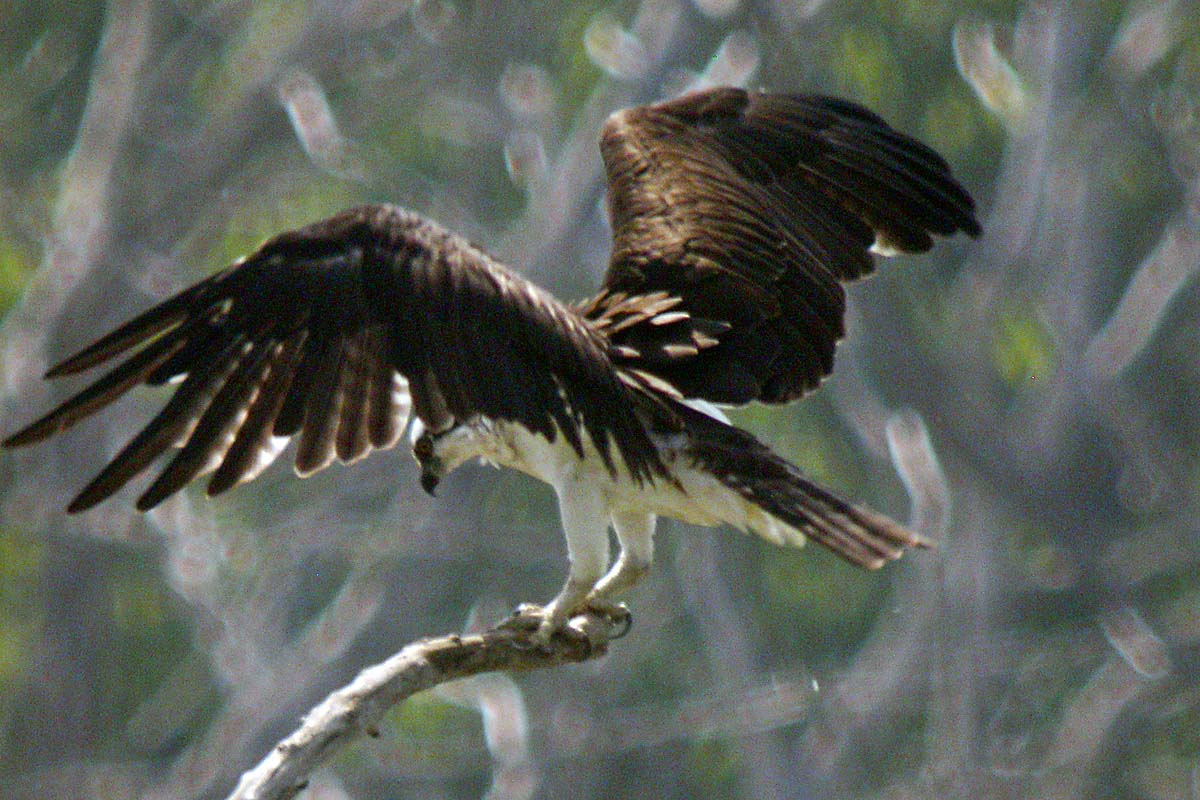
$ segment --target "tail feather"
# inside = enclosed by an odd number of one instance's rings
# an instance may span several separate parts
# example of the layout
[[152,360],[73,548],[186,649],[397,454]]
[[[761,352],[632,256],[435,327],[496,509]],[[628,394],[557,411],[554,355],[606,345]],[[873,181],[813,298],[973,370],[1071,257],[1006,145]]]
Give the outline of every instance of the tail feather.
[[918,534],[881,514],[848,502],[806,477],[795,467],[773,454],[769,454],[770,464],[761,462],[751,475],[728,475],[726,483],[772,518],[825,546],[852,563],[870,569],[877,569],[887,562],[899,558],[908,548],[929,546],[929,542]]
[[681,411],[691,435],[690,454],[720,481],[753,505],[753,512],[746,515],[746,527],[769,540],[781,544],[800,545],[806,538],[816,541],[852,563],[868,569],[877,569],[914,547],[930,547],[930,541],[884,515],[848,501],[810,479],[798,468],[780,457],[750,434],[692,409]]

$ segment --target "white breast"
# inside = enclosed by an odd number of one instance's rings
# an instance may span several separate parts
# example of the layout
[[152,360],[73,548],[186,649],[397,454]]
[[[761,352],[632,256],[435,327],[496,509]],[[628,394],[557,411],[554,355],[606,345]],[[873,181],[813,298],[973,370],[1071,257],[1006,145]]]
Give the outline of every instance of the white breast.
[[485,460],[524,472],[557,488],[569,484],[601,492],[611,510],[644,512],[705,526],[728,523],[747,530],[750,526],[750,507],[743,498],[705,471],[696,468],[681,450],[685,442],[684,436],[654,437],[664,461],[674,474],[676,483],[663,479],[639,483],[631,477],[618,456],[614,459],[617,467],[615,477],[608,469],[590,438],[583,433],[584,458],[580,459],[565,437],[560,434],[552,442],[516,424],[500,423],[493,426],[488,446],[482,456]]

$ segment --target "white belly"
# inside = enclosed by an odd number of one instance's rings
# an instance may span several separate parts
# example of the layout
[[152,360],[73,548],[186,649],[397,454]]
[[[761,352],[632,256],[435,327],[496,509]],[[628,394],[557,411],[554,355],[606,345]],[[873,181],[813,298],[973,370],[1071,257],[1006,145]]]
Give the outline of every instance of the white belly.
[[580,459],[575,451],[561,434],[552,442],[517,425],[498,424],[495,431],[496,446],[483,456],[485,460],[524,472],[555,487],[574,485],[580,489],[600,492],[611,511],[649,513],[703,526],[712,526],[727,523],[747,531],[753,526],[755,509],[738,494],[722,484],[710,474],[695,468],[690,459],[681,453],[679,437],[656,437],[663,460],[676,478],[675,483],[663,478],[639,483],[630,476],[619,455],[613,454],[617,473],[610,472],[588,436],[583,436],[584,458]]

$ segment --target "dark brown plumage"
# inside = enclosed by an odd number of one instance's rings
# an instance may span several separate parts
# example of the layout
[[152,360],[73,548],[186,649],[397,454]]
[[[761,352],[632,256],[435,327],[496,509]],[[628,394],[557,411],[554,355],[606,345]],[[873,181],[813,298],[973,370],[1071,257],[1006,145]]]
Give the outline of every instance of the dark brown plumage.
[[254,254],[151,309],[50,370],[48,378],[74,374],[135,350],[135,354],[99,381],[3,442],[8,447],[32,444],[65,429],[108,404],[139,383],[159,384],[186,375],[169,403],[68,506],[75,513],[104,500],[167,451],[181,447],[137,504],[148,509],[215,466],[209,490],[213,495],[251,479],[271,436],[297,437],[296,469],[303,476],[323,468],[338,457],[347,462],[397,442],[402,426],[390,395],[397,374],[407,377],[415,410],[434,431],[477,416],[516,421],[552,440],[560,431],[582,456],[579,423],[596,442],[611,438],[630,472],[642,478],[663,470],[645,431],[628,412],[631,391],[610,366],[605,339],[568,308],[455,235],[394,206],[364,206],[270,240]]
[[[691,326],[710,336],[714,325],[728,329],[718,337],[722,346],[705,348],[693,358],[657,359],[656,372],[687,395],[721,403],[788,402],[814,388],[832,369],[835,343],[843,336],[844,293],[839,283],[863,276],[874,268],[869,248],[915,253],[932,247],[931,234],[980,233],[970,195],[952,179],[948,165],[934,151],[889,127],[883,120],[859,106],[830,97],[763,94],[725,87],[619,113],[605,124],[600,140],[610,182],[609,205],[614,231],[614,248],[601,299],[588,308],[603,306],[605,294],[638,295],[662,291],[682,299],[674,309],[692,314]],[[613,338],[619,345],[639,335],[658,334],[641,326]]]
[[653,437],[669,430],[693,437],[687,456],[747,499],[858,563],[874,565],[920,539],[871,512],[859,511],[811,483],[750,436],[678,404],[687,397],[723,403],[785,403],[813,388],[832,370],[834,348],[843,331],[844,283],[872,270],[871,250],[921,252],[932,246],[932,235],[979,234],[973,203],[938,155],[855,104],[831,98],[715,89],[613,114],[601,134],[614,239],[609,271],[597,296],[574,307],[558,302],[462,239],[404,209],[366,205],[271,239],[252,255],[162,302],[53,368],[46,377],[73,375],[125,356],[108,374],[3,442],[8,447],[29,445],[70,427],[136,386],[182,379],[165,407],[68,506],[73,513],[96,505],[168,452],[174,454],[137,502],[147,510],[206,472],[212,495],[254,478],[275,454],[279,437],[296,437],[296,470],[303,475],[396,444],[408,405],[433,433],[481,420],[513,422],[551,441],[561,435],[581,460],[590,441],[611,474],[623,469],[635,482],[674,480]]

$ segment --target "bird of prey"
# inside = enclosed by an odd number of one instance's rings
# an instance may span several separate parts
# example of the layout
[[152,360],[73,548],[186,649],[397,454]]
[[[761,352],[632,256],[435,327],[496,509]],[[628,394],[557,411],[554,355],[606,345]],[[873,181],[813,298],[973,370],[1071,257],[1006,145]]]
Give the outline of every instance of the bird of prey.
[[[7,447],[27,446],[65,430],[138,385],[176,385],[167,404],[67,506],[74,513],[102,502],[166,453],[172,455],[136,503],[148,510],[205,473],[212,496],[255,478],[295,437],[295,470],[302,476],[398,443],[412,413],[410,440],[426,491],[463,462],[478,459],[524,472],[554,487],[569,554],[568,580],[548,605],[524,607],[546,642],[582,609],[617,614],[616,595],[647,573],[658,516],[709,526],[727,524],[785,546],[815,540],[855,564],[872,569],[927,541],[918,534],[815,483],[750,434],[728,423],[717,405],[784,404],[815,388],[832,369],[835,346],[843,334],[844,283],[871,272],[873,256],[927,251],[934,235],[980,234],[973,201],[938,154],[854,103],[829,97],[715,88],[613,113],[600,131],[613,240],[608,271],[596,295],[576,305],[559,301],[464,239],[407,210],[382,204],[358,207],[270,239],[256,251],[141,314],[49,370],[47,378],[69,376],[124,357],[110,372],[3,442]],[[609,564],[609,525],[620,543],[619,557]]]

